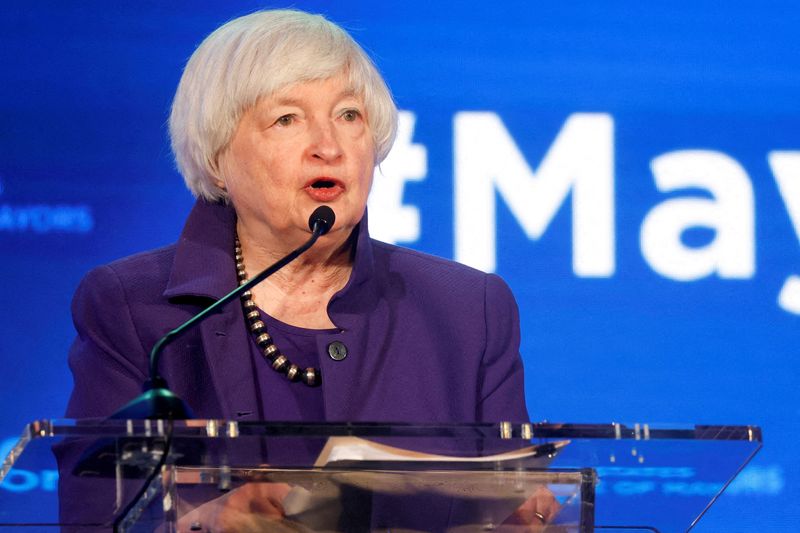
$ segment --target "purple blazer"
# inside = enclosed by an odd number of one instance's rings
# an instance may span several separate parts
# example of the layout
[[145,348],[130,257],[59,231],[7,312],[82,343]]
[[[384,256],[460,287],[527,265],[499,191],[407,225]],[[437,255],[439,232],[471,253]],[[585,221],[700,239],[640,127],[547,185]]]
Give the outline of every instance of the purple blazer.
[[[528,421],[523,386],[523,370],[519,352],[519,323],[517,307],[508,286],[498,277],[446,260],[372,240],[367,232],[366,215],[358,229],[353,273],[346,286],[329,301],[328,312],[338,331],[319,333],[317,344],[323,378],[324,417],[330,421],[428,422]],[[197,201],[176,244],[125,258],[92,270],[80,284],[73,301],[73,316],[78,335],[68,356],[75,383],[66,414],[70,418],[105,417],[139,394],[147,374],[149,350],[161,336],[237,286],[233,255],[235,213],[230,206]],[[252,420],[259,409],[249,338],[240,304],[233,303],[166,348],[161,360],[161,371],[173,391],[185,400],[198,417]],[[349,348],[346,359],[337,362],[328,357],[327,345],[338,339]]]

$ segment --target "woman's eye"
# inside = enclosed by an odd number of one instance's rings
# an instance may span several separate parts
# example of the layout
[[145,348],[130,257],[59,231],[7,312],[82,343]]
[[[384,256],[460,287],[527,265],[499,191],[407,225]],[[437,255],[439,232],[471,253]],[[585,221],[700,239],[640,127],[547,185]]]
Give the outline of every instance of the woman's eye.
[[348,109],[343,112],[341,116],[345,121],[352,122],[357,120],[362,115],[358,110],[354,109]]
[[295,116],[291,114],[287,114],[280,117],[276,120],[275,124],[282,126],[287,126],[291,125],[294,121],[295,120]]

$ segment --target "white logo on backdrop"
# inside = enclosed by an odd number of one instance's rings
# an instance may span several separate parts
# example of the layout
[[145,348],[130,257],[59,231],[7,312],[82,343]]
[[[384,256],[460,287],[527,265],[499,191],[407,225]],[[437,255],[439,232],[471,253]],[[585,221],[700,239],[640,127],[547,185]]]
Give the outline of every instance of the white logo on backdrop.
[[[0,232],[45,234],[54,233],[88,233],[94,228],[94,218],[90,207],[84,205],[38,204],[20,205],[8,203],[0,203]],[[0,179],[0,196],[2,196],[5,188],[2,179]]]
[[[800,243],[800,152],[775,151],[768,153],[768,161],[779,187],[780,194],[784,201],[796,235]],[[778,298],[778,303],[783,309],[796,314],[800,314],[800,275],[791,275],[785,281]]]
[[[613,278],[616,267],[615,185],[614,164],[614,119],[607,113],[576,113],[568,117],[537,168],[533,170],[498,115],[492,112],[458,112],[454,118],[454,215],[455,259],[488,272],[496,269],[496,197],[503,200],[530,240],[540,239],[565,201],[571,199],[572,229],[572,269],[577,277]],[[719,279],[752,279],[756,272],[755,200],[752,182],[745,169],[732,156],[713,150],[680,150],[657,155],[650,163],[655,186],[662,193],[688,192],[684,196],[667,198],[650,209],[641,222],[639,245],[643,259],[658,275],[683,283],[718,275]],[[416,207],[402,204],[405,182],[422,180],[427,172],[427,152],[423,145],[412,143],[416,115],[403,110],[400,119],[397,142],[375,178],[370,203],[371,230],[376,237],[387,242],[413,242],[420,237],[420,213]],[[800,152],[776,151],[766,155],[795,234],[800,240]],[[776,302],[789,313],[800,314],[800,275],[792,274],[785,279]],[[686,230],[701,227],[713,230],[714,238],[704,246],[689,246],[681,239]],[[691,192],[698,189],[708,192],[703,197]]]
[[391,243],[417,241],[420,234],[420,216],[418,208],[403,204],[403,194],[406,181],[422,181],[427,174],[427,151],[423,145],[413,143],[412,139],[416,118],[412,112],[400,111],[398,118],[398,128],[395,142],[390,153],[374,174],[373,186],[369,198],[369,217],[370,233],[377,239]]
[[[52,491],[56,490],[58,477],[58,471],[49,469],[34,471],[12,468],[7,474],[0,485],[0,489],[10,492],[26,492],[34,490]],[[14,438],[8,438],[0,442],[0,461],[4,460],[15,446],[18,439]]]

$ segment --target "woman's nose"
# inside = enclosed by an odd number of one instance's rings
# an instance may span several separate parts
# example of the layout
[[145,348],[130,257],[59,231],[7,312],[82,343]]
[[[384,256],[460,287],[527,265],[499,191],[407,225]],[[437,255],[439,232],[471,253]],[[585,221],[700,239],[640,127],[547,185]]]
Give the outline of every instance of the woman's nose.
[[312,157],[326,162],[332,162],[338,159],[342,154],[342,148],[336,131],[334,125],[327,121],[314,121],[310,128],[311,143],[309,148]]

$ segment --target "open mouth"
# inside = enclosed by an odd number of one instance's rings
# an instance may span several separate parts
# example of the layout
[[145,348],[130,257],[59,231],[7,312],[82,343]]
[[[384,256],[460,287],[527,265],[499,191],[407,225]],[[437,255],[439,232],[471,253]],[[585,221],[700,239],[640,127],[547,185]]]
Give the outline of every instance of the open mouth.
[[335,178],[322,176],[311,180],[306,185],[305,190],[315,201],[324,202],[329,202],[335,200],[344,193],[345,188],[342,182]]

